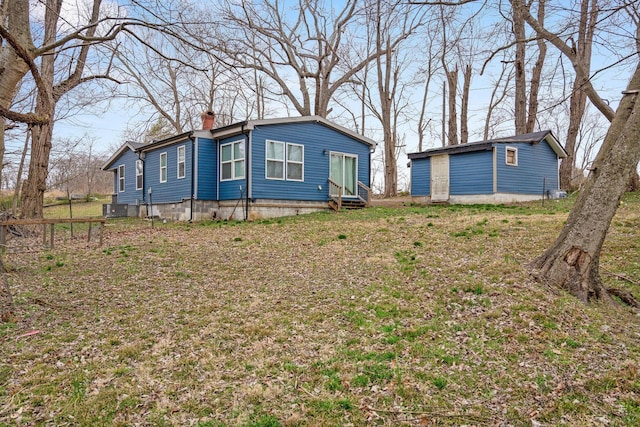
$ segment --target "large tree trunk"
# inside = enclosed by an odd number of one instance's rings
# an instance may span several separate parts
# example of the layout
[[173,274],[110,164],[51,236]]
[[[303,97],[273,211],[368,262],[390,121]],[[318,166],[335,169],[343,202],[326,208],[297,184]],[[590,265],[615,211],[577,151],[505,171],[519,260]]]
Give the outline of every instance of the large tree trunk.
[[[27,64],[20,58],[16,52],[7,42],[0,43],[0,106],[7,111],[10,107],[19,84],[22,79],[29,70]],[[1,22],[10,31],[16,40],[18,42],[27,49],[32,49],[29,19],[29,2],[17,0],[5,0],[0,13]],[[4,165],[5,143],[5,139],[4,134],[6,121],[4,117],[0,117],[0,179],[2,175],[2,166]]]
[[[588,75],[581,77],[576,76],[573,83],[572,92],[570,100],[570,107],[569,126],[565,148],[568,154],[566,158],[562,160],[560,168],[560,187],[564,189],[573,190],[575,187],[573,180],[576,158],[576,144],[580,127],[586,107],[587,94],[584,89],[589,79]],[[585,72],[589,72],[591,63],[592,43],[598,16],[598,8],[596,0],[583,0],[581,7],[577,45],[573,45],[573,49],[576,53],[577,59]]]
[[470,64],[467,64],[464,71],[464,75],[461,106],[460,133],[460,143],[464,144],[468,143],[468,138],[469,134],[468,127],[468,113],[469,95],[472,73],[472,69]]
[[[527,114],[526,133],[530,133],[534,131],[537,118],[538,106],[538,96],[541,83],[541,78],[546,56],[547,48],[545,40],[542,38],[538,38],[537,42],[538,50],[538,56],[531,75],[530,89]],[[545,0],[539,0],[538,5],[537,18],[541,25],[544,25],[545,5]]]
[[46,184],[48,173],[49,161],[49,157],[51,149],[52,131],[52,123],[39,126],[35,126],[32,130],[32,142],[31,157],[29,167],[28,177],[23,186],[21,212],[23,218],[42,218],[43,214],[44,194],[47,188]]
[[448,115],[449,113],[448,122],[448,145],[459,145],[457,126],[457,119],[456,100],[457,92],[458,70],[457,64],[455,68],[452,72],[445,69],[448,85],[449,94],[448,99]]
[[514,122],[516,135],[526,133],[527,117],[526,108],[527,104],[526,89],[525,58],[526,54],[525,29],[525,22],[523,12],[524,5],[522,0],[512,1],[513,25],[513,31],[516,43],[515,62],[515,101]]
[[0,323],[13,321],[12,320],[14,316],[15,309],[11,292],[6,274],[6,271],[2,260],[0,257],[0,275],[2,276],[0,279]]
[[[48,175],[49,157],[51,149],[53,126],[53,119],[55,111],[54,88],[55,62],[55,55],[44,55],[41,59],[40,74],[43,84],[38,91],[35,112],[38,117],[49,117],[49,123],[32,127],[32,145],[28,176],[23,188],[21,213],[23,218],[43,218],[43,201],[46,188],[46,180]],[[57,33],[57,24],[63,0],[51,0],[46,3],[48,7],[45,13],[45,22],[44,45],[55,41]],[[77,64],[80,64],[80,57]]]
[[564,228],[554,244],[543,254],[533,261],[532,266],[535,276],[540,280],[565,289],[585,302],[602,299],[609,300],[609,296],[601,281],[599,274],[599,256],[608,229],[629,181],[636,170],[640,157],[640,105],[637,101],[640,89],[640,65],[639,63],[616,113],[583,190],[569,216]]

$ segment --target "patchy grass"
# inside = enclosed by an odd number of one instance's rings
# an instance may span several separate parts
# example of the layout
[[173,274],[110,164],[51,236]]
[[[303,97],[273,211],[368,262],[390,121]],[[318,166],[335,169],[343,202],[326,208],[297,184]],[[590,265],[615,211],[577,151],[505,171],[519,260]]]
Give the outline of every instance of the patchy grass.
[[[393,425],[531,425],[533,420],[546,425],[637,425],[640,415],[640,318],[631,309],[584,305],[562,292],[531,282],[525,264],[552,242],[562,226],[572,201],[503,206],[418,206],[317,214],[248,223],[220,222],[151,224],[132,220],[109,221],[103,248],[89,247],[76,239],[47,252],[8,254],[5,259],[18,311],[17,321],[0,325],[0,425],[194,425],[198,426]],[[639,195],[626,196],[606,240],[601,262],[604,281],[640,295]]]

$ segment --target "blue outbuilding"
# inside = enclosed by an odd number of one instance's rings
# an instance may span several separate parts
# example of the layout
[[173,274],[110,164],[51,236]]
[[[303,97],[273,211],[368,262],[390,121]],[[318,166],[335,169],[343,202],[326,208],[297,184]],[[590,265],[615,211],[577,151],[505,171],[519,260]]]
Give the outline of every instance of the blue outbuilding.
[[204,129],[181,134],[147,144],[127,142],[116,151],[102,169],[113,173],[114,191],[111,204],[104,206],[105,216],[150,216],[178,220],[195,220],[216,218],[255,219],[299,214],[326,209],[368,205],[371,195],[371,155],[376,146],[376,142],[318,116],[244,121],[220,128],[210,129],[212,122]]
[[510,203],[534,200],[559,193],[559,160],[566,157],[567,153],[550,131],[546,130],[522,135],[432,149],[421,152],[409,154],[411,173],[411,195],[414,200],[420,202],[475,203]]

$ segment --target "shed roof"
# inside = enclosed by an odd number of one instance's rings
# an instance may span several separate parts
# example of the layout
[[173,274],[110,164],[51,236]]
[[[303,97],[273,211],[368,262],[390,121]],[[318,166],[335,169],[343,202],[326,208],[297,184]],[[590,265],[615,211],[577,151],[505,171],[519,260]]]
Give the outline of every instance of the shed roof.
[[491,150],[496,143],[523,143],[536,144],[545,140],[560,159],[567,157],[567,153],[556,138],[555,138],[550,130],[546,130],[536,132],[482,141],[431,149],[416,153],[411,153],[407,155],[410,160],[425,158],[440,154],[454,154],[470,152]]

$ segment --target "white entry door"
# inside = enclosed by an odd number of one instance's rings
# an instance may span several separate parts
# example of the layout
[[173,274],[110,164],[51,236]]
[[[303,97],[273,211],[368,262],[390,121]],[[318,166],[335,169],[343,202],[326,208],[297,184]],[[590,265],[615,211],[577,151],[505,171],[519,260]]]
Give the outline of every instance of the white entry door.
[[445,202],[449,200],[449,156],[446,154],[433,156],[431,158],[431,202]]

